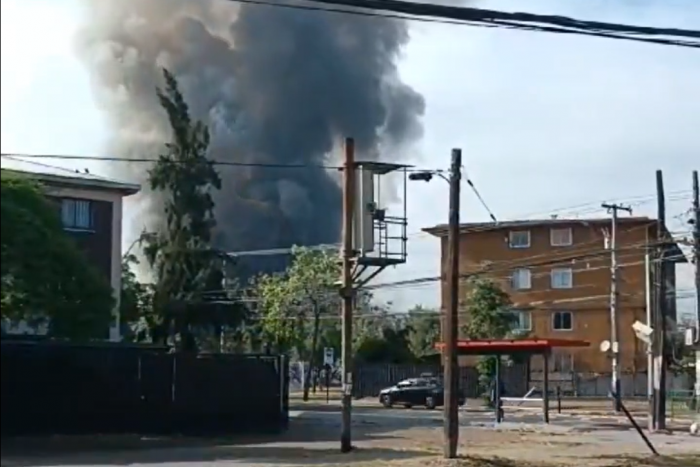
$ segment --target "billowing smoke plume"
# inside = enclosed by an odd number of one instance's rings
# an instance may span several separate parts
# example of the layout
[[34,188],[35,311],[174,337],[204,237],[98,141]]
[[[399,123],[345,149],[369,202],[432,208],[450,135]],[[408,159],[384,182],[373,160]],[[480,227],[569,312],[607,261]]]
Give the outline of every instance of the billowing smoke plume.
[[[420,136],[424,103],[422,97],[399,80],[396,65],[399,52],[408,39],[407,25],[400,21],[210,0],[83,0],[88,12],[78,39],[78,53],[91,72],[98,103],[105,112],[113,133],[108,150],[110,156],[155,157],[169,137],[169,128],[154,91],[161,82],[161,67],[166,67],[175,73],[194,115],[208,122],[212,135],[211,158],[224,161],[319,165],[328,162],[329,155],[345,135],[355,137],[359,154],[364,158],[391,157],[382,148],[396,148]],[[340,223],[340,192],[336,173],[320,168],[299,169],[220,167],[224,187],[217,196],[218,246],[230,250],[274,248],[296,245],[338,242]],[[143,176],[146,168],[141,164],[111,164],[116,176]],[[146,193],[144,218],[157,212],[157,202]]]

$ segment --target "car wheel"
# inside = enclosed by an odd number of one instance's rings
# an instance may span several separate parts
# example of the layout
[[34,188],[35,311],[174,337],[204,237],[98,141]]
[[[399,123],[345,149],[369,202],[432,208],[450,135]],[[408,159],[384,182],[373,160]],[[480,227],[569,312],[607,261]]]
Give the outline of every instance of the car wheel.
[[392,400],[390,395],[387,394],[382,396],[382,405],[386,408],[391,408],[393,404]]
[[404,404],[404,408],[409,409],[413,408],[412,407],[412,405],[410,404]]
[[426,396],[425,404],[426,408],[430,410],[435,409],[437,405],[436,402],[435,398],[432,396],[428,396],[427,398]]

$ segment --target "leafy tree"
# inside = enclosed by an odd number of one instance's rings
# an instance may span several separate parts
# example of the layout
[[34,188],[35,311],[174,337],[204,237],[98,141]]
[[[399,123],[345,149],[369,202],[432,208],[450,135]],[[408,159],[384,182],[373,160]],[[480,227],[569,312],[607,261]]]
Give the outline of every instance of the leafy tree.
[[222,288],[223,275],[220,256],[211,248],[212,231],[215,226],[213,192],[221,188],[221,180],[212,162],[207,156],[210,138],[207,126],[200,121],[192,120],[188,107],[180,91],[175,77],[167,70],[163,70],[165,86],[157,89],[158,98],[167,115],[172,131],[172,141],[165,145],[165,150],[149,173],[150,188],[161,195],[164,205],[164,222],[157,230],[143,235],[144,254],[154,271],[155,279],[153,298],[153,307],[156,316],[154,334],[155,340],[166,340],[173,326],[182,348],[193,350],[195,344],[192,329],[196,317],[197,305],[205,301],[205,292]]
[[408,344],[413,354],[418,358],[422,358],[436,354],[435,344],[440,340],[440,316],[438,311],[429,309],[419,305],[409,310],[407,323],[408,333]]
[[44,194],[40,185],[21,175],[2,170],[1,212],[2,250],[0,264],[2,273],[1,304],[2,318],[15,322],[22,320],[33,326],[48,324],[51,335],[76,339],[105,337],[113,318],[114,301],[109,281],[95,270],[72,240],[63,230],[57,207]]
[[[515,316],[510,310],[511,302],[507,293],[503,291],[497,283],[491,280],[482,278],[473,278],[468,285],[465,303],[467,311],[466,322],[462,329],[463,335],[468,339],[503,339],[509,335],[515,321]],[[486,387],[492,380],[495,374],[495,367],[496,357],[490,356],[481,358],[477,366],[482,387]]]
[[413,361],[415,357],[411,351],[408,339],[409,330],[405,325],[402,319],[392,325],[388,322],[381,330],[379,336],[370,336],[361,341],[356,352],[356,358],[361,361],[368,363],[408,363]]
[[[288,352],[294,349],[300,357],[309,362],[309,373],[313,374],[320,363],[319,359],[322,325],[325,317],[336,316],[339,310],[339,298],[336,283],[340,275],[340,270],[336,255],[327,252],[295,247],[292,253],[293,257],[291,265],[283,274],[261,276],[258,285],[258,292],[261,304],[261,313],[263,332],[275,346],[277,351]],[[308,398],[310,387],[310,379],[306,378],[304,388],[304,398]]]
[[149,339],[148,334],[153,324],[154,317],[152,311],[153,288],[151,284],[146,284],[139,282],[133,270],[139,263],[138,259],[135,254],[127,253],[122,257],[121,270],[120,318],[121,323],[128,324],[130,328],[130,332],[125,335],[125,339],[136,341],[144,341]]

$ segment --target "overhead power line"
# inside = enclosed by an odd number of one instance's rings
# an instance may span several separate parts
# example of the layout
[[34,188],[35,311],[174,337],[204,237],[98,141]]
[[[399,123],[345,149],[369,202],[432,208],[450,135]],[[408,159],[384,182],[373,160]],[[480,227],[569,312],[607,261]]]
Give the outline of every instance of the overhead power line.
[[[468,7],[462,7],[422,3],[403,0],[313,0],[313,2],[322,4],[370,9],[374,11],[379,11],[403,14],[414,16],[493,24],[514,27],[531,26],[535,28],[542,28],[548,26],[563,28],[573,33],[620,34],[655,36],[667,36],[693,39],[697,41],[700,37],[700,31],[676,28],[640,26],[594,21],[580,20],[568,17],[555,15],[546,15],[518,12],[507,12]],[[694,47],[700,47],[700,43],[695,42]],[[641,37],[628,37],[637,39]]]
[[[159,158],[147,157],[141,157],[93,156],[65,154],[40,154],[18,153],[1,153],[0,157],[23,162],[36,163],[33,161],[37,159],[60,160],[83,161],[93,161],[127,163],[154,163],[159,162]],[[279,163],[257,162],[230,161],[210,159],[211,165],[220,166],[275,169],[309,169],[342,170],[341,166],[337,165],[300,163]],[[432,169],[405,167],[405,170],[409,172],[421,172]],[[172,160],[167,163],[176,164],[183,164],[188,161],[182,161]],[[10,171],[13,167],[7,167]]]
[[463,26],[490,27],[562,34],[581,35],[685,47],[700,48],[700,31],[675,28],[662,28],[580,20],[567,17],[526,13],[514,13],[485,9],[436,5],[398,0],[308,0],[319,5],[282,3],[265,0],[228,0],[237,3],[312,11],[318,11],[393,19],[454,24]]

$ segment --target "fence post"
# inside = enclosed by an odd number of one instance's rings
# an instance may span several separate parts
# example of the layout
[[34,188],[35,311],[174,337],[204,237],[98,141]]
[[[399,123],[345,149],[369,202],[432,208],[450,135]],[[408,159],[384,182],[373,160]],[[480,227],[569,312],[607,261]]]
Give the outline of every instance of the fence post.
[[560,386],[557,386],[556,390],[557,404],[557,408],[558,414],[561,414],[562,404],[561,390]]
[[289,359],[283,354],[279,354],[280,380],[281,408],[281,430],[288,430],[289,420],[289,399],[290,377]]

